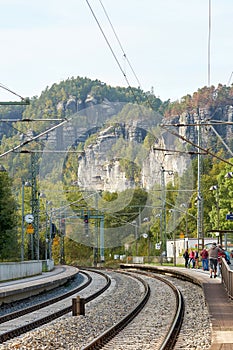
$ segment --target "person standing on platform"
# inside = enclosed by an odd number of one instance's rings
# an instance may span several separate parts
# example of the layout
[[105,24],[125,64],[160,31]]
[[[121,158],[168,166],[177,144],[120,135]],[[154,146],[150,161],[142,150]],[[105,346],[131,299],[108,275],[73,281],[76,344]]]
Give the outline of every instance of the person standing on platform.
[[199,254],[197,249],[194,253],[195,264],[195,268],[197,268],[198,270],[199,266]]
[[208,257],[208,252],[205,248],[201,251],[200,255],[202,259],[202,268],[204,271],[208,271],[209,270]]
[[190,267],[195,268],[195,254],[193,250],[191,250],[189,256],[189,264],[188,262],[189,266]]
[[226,258],[225,252],[224,252],[221,245],[219,244],[218,243],[218,247],[222,249],[222,251],[220,251],[218,252],[218,256],[217,271],[217,276],[219,277],[221,276],[221,272],[222,258]]
[[218,253],[223,251],[222,250],[222,249],[218,247],[217,246],[215,242],[213,242],[211,247],[208,251],[209,258],[210,276],[211,279],[214,272],[214,278],[218,277],[217,276],[217,271],[218,257]]
[[188,249],[186,249],[183,255],[183,257],[185,260],[185,267],[187,268],[188,267],[189,259],[189,254]]

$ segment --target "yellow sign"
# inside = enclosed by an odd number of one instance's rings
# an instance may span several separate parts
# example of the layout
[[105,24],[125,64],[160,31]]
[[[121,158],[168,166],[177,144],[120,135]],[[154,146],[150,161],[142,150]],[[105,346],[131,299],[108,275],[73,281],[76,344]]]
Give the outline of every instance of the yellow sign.
[[33,234],[34,232],[34,228],[32,224],[28,224],[26,230],[27,233],[29,234]]
[[181,232],[180,235],[180,239],[183,239],[185,237],[183,232]]
[[55,246],[59,245],[59,237],[56,236],[53,240],[53,245]]

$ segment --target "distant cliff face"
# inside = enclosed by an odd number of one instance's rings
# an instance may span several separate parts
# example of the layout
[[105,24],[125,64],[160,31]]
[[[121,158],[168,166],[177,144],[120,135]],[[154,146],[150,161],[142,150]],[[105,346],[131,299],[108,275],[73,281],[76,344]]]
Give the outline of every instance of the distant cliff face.
[[[149,149],[145,149],[144,142],[147,136],[147,132],[136,123],[133,126],[126,123],[116,127],[109,127],[104,130],[97,136],[95,141],[86,148],[84,153],[78,157],[78,172],[77,176],[79,184],[85,188],[92,187],[96,189],[113,192],[118,191],[123,191],[130,188],[134,188],[137,185],[146,189],[150,189],[156,184],[160,184],[162,167],[166,168],[165,175],[165,182],[172,181],[171,173],[175,173],[181,176],[186,169],[190,166],[191,159],[189,156],[177,153],[171,154],[171,152],[158,151],[154,148],[158,148],[165,149],[172,146],[173,150],[175,142],[177,145],[177,139],[168,133],[161,134]],[[120,140],[123,150],[119,151],[118,147],[115,147]]]
[[[78,146],[81,142],[85,147],[77,157],[78,168],[77,179],[78,184],[85,188],[89,187],[110,192],[121,191],[138,186],[148,189],[161,182],[161,173],[164,168],[165,183],[172,181],[171,173],[175,173],[180,177],[191,166],[191,160],[199,149],[194,146],[198,143],[198,130],[200,123],[201,144],[203,148],[216,148],[216,139],[231,140],[233,131],[232,125],[220,124],[211,125],[212,121],[232,122],[233,116],[233,107],[229,106],[213,111],[202,109],[198,112],[186,113],[166,119],[159,118],[154,122],[153,118],[140,118],[140,111],[128,110],[126,117],[121,117],[120,121],[109,122],[108,117],[116,116],[119,111],[117,105],[105,100],[98,112],[94,109],[96,104],[96,99],[89,95],[84,105],[90,107],[90,117],[88,114],[88,127],[68,123],[61,128],[49,134],[49,141],[56,144],[58,149],[65,149],[72,139],[72,143]],[[58,104],[57,109],[62,108],[66,110],[70,110],[75,114],[81,107],[81,102],[71,97],[66,103]],[[100,123],[95,123],[95,118],[107,111],[107,117]],[[147,137],[151,133],[154,139],[148,146]],[[160,129],[159,124],[174,125]]]

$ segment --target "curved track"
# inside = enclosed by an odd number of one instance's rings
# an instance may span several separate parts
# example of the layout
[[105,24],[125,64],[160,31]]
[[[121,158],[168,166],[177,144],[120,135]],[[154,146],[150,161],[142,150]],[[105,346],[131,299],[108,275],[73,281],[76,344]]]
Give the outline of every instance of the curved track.
[[[125,338],[121,333],[122,330],[129,325],[130,322],[142,311],[150,297],[151,292],[148,283],[143,279],[139,277],[134,274],[130,273],[131,277],[132,275],[141,281],[145,288],[144,295],[142,299],[130,313],[116,324],[84,347],[83,346],[82,350],[101,349],[117,349],[118,345],[120,349],[121,348],[127,349],[127,343],[125,342]],[[176,309],[172,320],[169,328],[165,335],[163,335],[160,344],[154,344],[152,349],[168,350],[173,349],[177,337],[182,323],[184,311],[184,305],[183,298],[181,293],[173,284],[159,276],[155,276],[154,274],[145,272],[136,272],[146,276],[161,281],[167,285],[171,288],[175,296],[176,302]],[[142,328],[142,321],[139,316],[138,322]],[[135,333],[135,340],[137,336]],[[130,346],[129,349],[133,349]],[[116,343],[117,347],[115,347]]]
[[[0,344],[6,341],[38,327],[64,315],[72,311],[72,305],[64,306],[63,304],[70,304],[70,296],[77,293],[91,285],[92,279],[89,273],[82,271],[82,274],[84,274],[88,277],[88,281],[84,284],[76,289],[64,294],[61,296],[33,306],[1,317],[0,320],[1,325],[0,328]],[[86,303],[94,299],[106,290],[110,286],[111,282],[109,276],[99,271],[91,271],[105,279],[105,283],[103,287],[99,288],[98,290],[91,294],[85,299],[85,303]],[[32,320],[32,316],[33,312],[37,312],[41,309],[40,313],[47,316],[41,316],[38,318],[37,316],[35,320]],[[55,309],[59,309],[58,311],[54,311],[54,306],[51,310],[51,305],[55,305],[60,302],[62,302],[62,308],[59,306]],[[13,321],[17,319],[18,320],[14,322],[19,326],[15,326]],[[4,331],[5,328],[10,329],[9,331],[5,332]],[[21,316],[22,320],[19,320]],[[24,325],[19,325],[22,323]]]
[[[188,277],[184,274],[180,277],[183,283],[178,283],[171,277],[177,277],[177,272],[167,271],[154,271],[150,267],[148,272],[145,266],[140,271],[140,267],[130,266],[127,271],[103,270],[113,281],[112,285],[108,292],[99,299],[87,305],[87,317],[70,317],[70,315],[47,327],[32,333],[29,339],[34,339],[36,344],[46,344],[47,332],[50,341],[49,335],[51,335],[55,345],[59,337],[53,338],[53,334],[59,332],[63,340],[65,333],[66,340],[64,344],[68,344],[73,349],[103,349],[120,350],[151,349],[168,350],[176,348],[178,346],[183,346],[182,337],[185,333],[184,326],[181,326],[185,316],[187,322],[187,310],[184,316],[184,304],[183,297],[180,291],[174,285],[178,285],[180,290],[184,293],[185,300],[187,301],[187,296],[185,288],[187,281],[197,284],[196,279]],[[83,293],[85,304],[101,294],[100,288],[95,286],[91,294]],[[29,349],[34,349],[33,345],[29,344],[26,337],[17,341],[17,345],[26,343]],[[39,324],[35,321],[36,326],[32,328],[25,328],[20,334],[39,326],[51,320],[49,317],[48,320]],[[93,274],[99,272],[99,269],[85,269]],[[128,283],[130,279],[138,280],[138,282]],[[43,333],[46,339],[40,338]],[[69,313],[72,307],[69,303]],[[15,329],[15,336],[19,335]],[[141,291],[137,293],[137,300],[135,297],[137,291]],[[180,328],[181,333],[179,337]],[[187,309],[190,310],[188,305]]]

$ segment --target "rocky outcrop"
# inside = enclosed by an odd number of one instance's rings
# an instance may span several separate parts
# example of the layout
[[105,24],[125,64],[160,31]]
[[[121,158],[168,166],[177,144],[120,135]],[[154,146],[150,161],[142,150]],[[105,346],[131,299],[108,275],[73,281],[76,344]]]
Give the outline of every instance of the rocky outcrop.
[[[169,171],[175,173],[179,178],[189,168],[193,156],[187,151],[198,152],[197,148],[193,144],[198,144],[198,130],[200,123],[202,147],[207,148],[216,147],[216,135],[221,135],[222,140],[232,138],[232,125],[220,124],[212,124],[212,120],[231,122],[233,118],[233,107],[229,106],[214,111],[203,109],[191,113],[189,112],[176,116],[154,122],[153,118],[144,119],[130,111],[133,117],[128,119],[128,115],[119,122],[115,118],[110,122],[107,117],[99,123],[98,118],[103,114],[112,117],[119,112],[117,105],[105,100],[100,109],[96,109],[96,99],[89,94],[83,103],[87,107],[88,113],[84,109],[83,116],[81,112],[78,121],[87,120],[85,125],[80,122],[69,123],[49,134],[49,142],[55,145],[56,149],[67,149],[71,144],[75,147],[82,145],[83,151],[77,157],[78,168],[77,183],[84,188],[91,187],[110,192],[121,191],[139,186],[149,189],[161,182],[161,168],[166,169],[164,173],[166,183],[175,179],[169,175]],[[82,103],[71,96],[66,103],[60,103],[56,108],[61,108],[65,111],[77,112]],[[154,142],[147,149],[144,143],[150,131],[154,136]],[[166,125],[166,129],[157,127],[160,123]]]
[[[149,150],[145,151],[144,145],[144,141],[147,135],[145,130],[136,125],[135,126],[125,124],[117,127],[109,127],[101,131],[96,138],[95,142],[88,146],[83,155],[79,157],[77,178],[80,186],[85,188],[92,187],[101,190],[113,192],[118,191],[123,191],[130,188],[134,188],[137,185],[150,190],[156,183],[160,183],[161,177],[161,167],[163,166],[171,171],[181,176],[190,164],[190,157],[183,155],[165,154],[165,152],[155,151],[154,146],[161,148],[174,147],[175,142],[177,142],[176,138],[168,133],[163,133],[160,138],[157,138],[157,143],[152,146]],[[121,150],[115,151],[118,140],[122,140],[122,147],[126,146],[125,150]],[[132,169],[136,167],[136,172],[130,171],[123,166],[125,161]],[[171,181],[171,177],[167,171],[165,177],[165,182]],[[136,152],[134,154],[130,153],[130,148]]]

